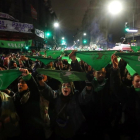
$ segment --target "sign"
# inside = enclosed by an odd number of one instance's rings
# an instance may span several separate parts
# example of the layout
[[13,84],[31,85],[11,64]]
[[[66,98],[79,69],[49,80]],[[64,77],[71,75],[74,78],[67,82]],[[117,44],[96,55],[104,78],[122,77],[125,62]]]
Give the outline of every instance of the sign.
[[11,20],[18,21],[18,20],[11,16],[5,13],[0,12],[0,18],[3,18]]
[[27,46],[32,46],[32,40],[24,41],[10,41],[0,40],[0,48],[4,48],[15,49],[21,49]]
[[35,34],[40,37],[43,38],[44,38],[44,32],[40,30],[36,29],[35,30]]
[[33,29],[33,25],[32,24],[24,23],[17,22],[13,21],[5,20],[0,20],[0,30],[7,31],[17,32],[32,33],[31,30]]

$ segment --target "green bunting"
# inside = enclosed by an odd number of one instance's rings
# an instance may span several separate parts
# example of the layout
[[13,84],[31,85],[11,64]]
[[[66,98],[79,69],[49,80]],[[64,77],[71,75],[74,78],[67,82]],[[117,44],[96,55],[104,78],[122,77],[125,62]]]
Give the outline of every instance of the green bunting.
[[[64,56],[63,55],[62,60],[67,60],[70,65],[72,60],[68,57],[68,56]],[[78,61],[79,63],[81,61],[80,58],[76,57],[76,58]]]
[[131,67],[129,66],[131,65],[127,64],[126,68],[132,77],[135,73],[137,72]]
[[4,90],[16,79],[23,73],[18,70],[6,70],[4,71],[0,71],[0,90]]
[[105,67],[110,63],[111,59],[111,55],[116,52],[114,51],[78,51],[80,52],[76,52],[76,56],[80,58],[81,60],[85,61],[88,65],[93,66],[91,67],[98,71]]
[[68,55],[74,50],[66,50],[63,52],[67,55]]
[[53,59],[41,57],[29,56],[25,56],[29,58],[33,61],[39,60],[40,61],[46,65],[51,62],[53,62],[57,59]]
[[46,56],[49,57],[50,56],[54,59],[58,58],[59,56],[63,54],[63,51],[52,51],[54,50],[50,51],[52,50],[47,50],[46,52]]
[[140,74],[140,53],[116,53],[116,55],[120,57],[128,63],[128,64],[136,73]]
[[68,71],[66,71],[62,70],[64,71],[58,70],[51,70],[41,69],[37,69],[37,71],[39,74],[43,74],[51,77],[55,79],[56,79],[62,83],[64,83],[76,81],[82,81],[87,80],[86,75],[86,73],[82,72]]
[[135,52],[136,52],[140,51],[140,46],[131,46],[131,49]]

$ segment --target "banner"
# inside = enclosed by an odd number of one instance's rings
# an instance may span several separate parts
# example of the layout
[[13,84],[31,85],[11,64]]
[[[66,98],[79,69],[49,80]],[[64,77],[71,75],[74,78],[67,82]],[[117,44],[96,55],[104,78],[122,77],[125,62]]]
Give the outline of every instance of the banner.
[[6,31],[21,32],[28,33],[32,33],[31,30],[33,29],[33,25],[31,24],[26,23],[14,22],[16,21],[2,20],[0,18],[0,30]]
[[18,21],[18,20],[11,16],[5,13],[0,12],[0,18],[3,18],[11,20]]
[[80,51],[82,52],[78,51],[80,52],[76,52],[76,56],[78,57],[89,65],[94,69],[97,71],[99,71],[103,68],[105,67],[110,63],[111,59],[111,55],[116,52],[114,51]]
[[131,49],[135,52],[136,52],[140,51],[140,46],[131,46]]
[[51,58],[55,59],[59,57],[59,56],[63,54],[63,51],[59,51],[57,50],[58,51],[52,50],[47,50],[43,52],[40,52],[41,55],[44,55],[48,57],[51,56]]
[[4,48],[15,49],[21,49],[27,46],[32,46],[32,40],[24,41],[10,41],[0,40],[0,48]]
[[128,63],[128,64],[133,70],[139,74],[140,74],[140,53],[115,53],[117,54],[115,55],[120,57]]
[[57,70],[52,70],[40,69],[41,68],[37,69],[37,71],[39,74],[43,74],[51,77],[55,79],[56,79],[62,83],[64,83],[76,81],[83,81],[87,80],[86,75],[86,73],[84,72],[79,72],[71,71]]
[[40,37],[43,38],[44,38],[44,32],[40,30],[36,29],[35,30],[35,34]]
[[4,90],[16,79],[22,74],[22,72],[18,70],[7,70],[3,71],[0,71],[0,90]]
[[46,65],[51,62],[52,62],[56,61],[56,59],[52,59],[40,57],[32,56],[25,56],[29,58],[33,61],[39,60],[40,61]]

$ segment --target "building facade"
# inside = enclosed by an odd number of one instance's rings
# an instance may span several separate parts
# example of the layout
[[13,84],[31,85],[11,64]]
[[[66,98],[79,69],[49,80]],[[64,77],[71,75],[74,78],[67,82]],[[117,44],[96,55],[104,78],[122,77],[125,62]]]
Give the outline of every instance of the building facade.
[[[42,38],[36,35],[36,31],[41,31],[45,32],[49,29],[52,33],[53,35],[53,24],[57,19],[56,13],[53,11],[50,0],[0,0],[0,12],[8,14],[12,16],[20,22],[23,23],[28,23],[33,25],[32,35],[22,34],[22,36],[18,35],[14,36],[15,33],[13,33],[13,35],[15,40],[18,39],[24,40],[33,39],[33,46],[39,48],[41,47],[42,49],[44,42],[44,38]],[[12,38],[6,35],[5,35],[4,39],[10,40]],[[53,44],[53,37],[51,41],[51,44]],[[0,38],[2,38],[1,35]]]
[[[132,1],[134,0],[128,0],[120,1],[123,5],[123,10],[120,14],[116,15],[112,15],[112,14],[108,12],[108,7],[109,3],[113,0],[103,0],[105,1],[99,0],[91,0],[83,18],[82,22],[82,26],[81,26],[79,31],[77,32],[75,36],[75,41],[77,38],[81,39],[80,45],[91,45],[95,44],[105,49],[109,48],[114,47],[115,43],[120,42],[122,37],[125,37],[125,22],[131,19],[130,16],[132,12],[130,9],[132,4]],[[86,39],[87,37],[88,42],[87,44],[83,44],[82,40],[86,37],[83,36],[84,31],[85,32],[87,33]],[[138,11],[140,12],[137,7],[137,13]],[[137,16],[135,20],[139,18]],[[136,22],[136,24],[140,24],[138,23]],[[136,0],[138,1],[140,0]]]

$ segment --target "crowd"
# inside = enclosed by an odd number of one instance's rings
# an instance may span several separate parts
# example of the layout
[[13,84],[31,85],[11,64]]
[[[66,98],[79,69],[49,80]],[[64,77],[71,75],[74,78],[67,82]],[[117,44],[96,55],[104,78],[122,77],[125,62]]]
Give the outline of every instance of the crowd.
[[[72,60],[70,65],[66,59],[62,60],[60,56],[55,62],[51,62],[46,65],[38,60],[33,61],[25,55],[19,53],[1,54],[0,61],[0,71],[13,70],[18,70],[22,72],[22,75],[15,80],[5,89],[0,91],[0,140],[52,140],[67,140],[84,139],[107,140],[140,140],[140,77],[136,72],[132,77],[126,67],[127,63],[122,59],[118,62],[117,56],[113,54],[110,59],[112,63],[98,71],[95,70],[89,65],[83,61],[78,62],[74,51],[67,56]],[[54,78],[37,72],[37,68],[42,68],[52,70],[85,72],[87,79],[84,81],[75,81],[62,83]],[[36,55],[35,51],[34,54],[29,55]],[[37,55],[40,56],[39,52]]]

